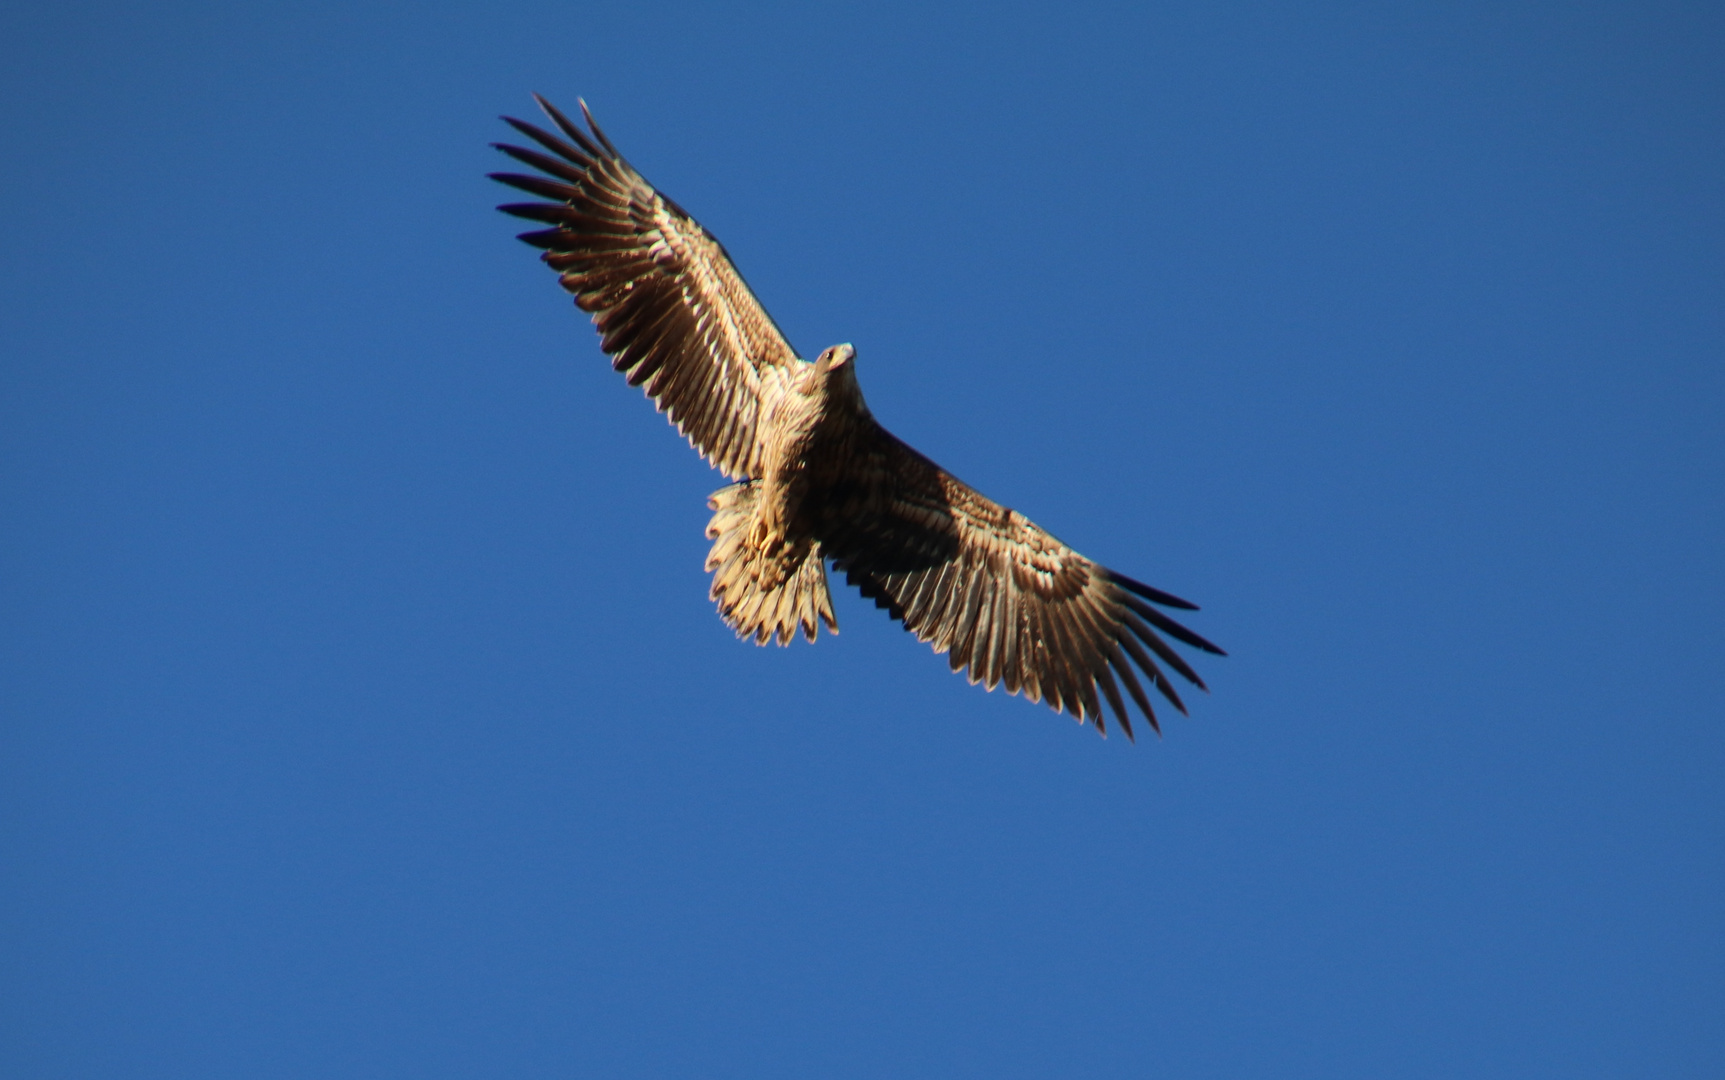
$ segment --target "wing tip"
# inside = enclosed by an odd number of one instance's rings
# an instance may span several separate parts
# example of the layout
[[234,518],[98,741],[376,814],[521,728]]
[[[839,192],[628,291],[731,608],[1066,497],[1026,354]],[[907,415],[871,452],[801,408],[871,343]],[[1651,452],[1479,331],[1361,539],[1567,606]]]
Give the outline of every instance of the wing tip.
[[611,155],[621,160],[621,156],[597,122],[584,98],[577,98],[578,105],[592,133]]
[[1153,587],[1112,569],[1103,568],[1104,576],[1111,582],[1152,602],[1176,609],[1193,611],[1200,610],[1198,605],[1167,592]]

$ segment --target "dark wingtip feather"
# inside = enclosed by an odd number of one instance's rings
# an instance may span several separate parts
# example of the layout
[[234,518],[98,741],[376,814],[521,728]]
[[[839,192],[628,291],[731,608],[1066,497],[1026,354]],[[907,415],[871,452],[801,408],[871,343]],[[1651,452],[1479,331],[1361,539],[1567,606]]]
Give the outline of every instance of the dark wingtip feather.
[[562,229],[545,230],[527,232],[516,235],[518,239],[532,246],[544,249],[551,249],[566,241],[569,233]]
[[1174,595],[1147,585],[1116,571],[1106,570],[1106,576],[1111,582],[1154,602],[1169,607],[1185,610],[1199,610],[1198,606]]
[[1101,686],[1108,704],[1115,714],[1118,722],[1130,742],[1135,743],[1135,737],[1128,712],[1121,697],[1118,687],[1108,667],[1104,664],[1097,672],[1096,681]]
[[1160,638],[1140,617],[1136,608],[1132,608],[1123,614],[1123,620],[1139,638],[1186,680],[1204,690],[1208,689],[1202,679],[1191,666]]
[[561,204],[539,203],[500,204],[497,209],[511,216],[554,224],[560,223],[568,212],[568,208]]
[[1135,662],[1140,666],[1155,688],[1183,715],[1189,715],[1185,706],[1171,683],[1139,643],[1130,635],[1122,635],[1119,641]]
[[1113,644],[1109,652],[1108,661],[1119,673],[1134,701],[1138,705],[1159,738],[1163,735],[1153,707],[1118,641]]
[[532,133],[541,131],[536,126],[518,118],[503,114],[500,119],[520,133],[533,137]]
[[584,99],[578,97],[578,104],[587,123],[593,134],[611,155],[620,159],[622,155],[617,150],[597,123]]
[[[1154,680],[1157,688],[1176,708],[1184,716],[1189,716],[1189,712],[1170,681],[1158,671]],[[1208,692],[1207,687],[1200,686],[1200,688]]]
[[1221,648],[1175,621],[1164,616],[1160,619],[1153,618],[1149,620],[1159,628],[1185,643],[1213,655],[1223,656],[1227,655]]
[[585,169],[593,164],[591,157],[567,141],[536,126],[517,119],[505,116],[503,120],[523,135],[570,162]]
[[567,202],[580,193],[575,187],[546,178],[513,173],[496,172],[487,174],[488,178],[505,185],[562,203]]
[[583,183],[587,176],[587,169],[531,150],[509,144],[493,143],[494,148],[516,160],[553,176],[559,177],[573,184]]
[[1217,655],[1227,655],[1221,649],[1144,601],[1131,596],[1124,597],[1126,607],[1140,615],[1154,626],[1187,645]]
[[593,144],[592,140],[553,105],[538,93],[532,95],[541,109],[561,131],[594,157],[603,156],[598,147]]

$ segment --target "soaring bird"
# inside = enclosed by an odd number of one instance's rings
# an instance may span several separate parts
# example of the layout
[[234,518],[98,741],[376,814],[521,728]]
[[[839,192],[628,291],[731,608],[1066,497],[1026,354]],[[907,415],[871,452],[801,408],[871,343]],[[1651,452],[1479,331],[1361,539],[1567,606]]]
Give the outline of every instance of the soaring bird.
[[1104,699],[1130,740],[1133,726],[1120,686],[1159,734],[1160,725],[1139,673],[1178,711],[1187,711],[1163,666],[1203,690],[1203,680],[1162,636],[1219,656],[1223,651],[1158,609],[1196,610],[1195,605],[1097,564],[1017,512],[988,499],[891,434],[874,419],[858,386],[856,350],[849,343],[830,346],[812,362],[800,358],[744,281],[720,242],[626,162],[581,102],[585,130],[535,94],[555,133],[511,117],[503,120],[541,149],[496,143],[496,148],[539,174],[494,173],[491,178],[547,201],[502,205],[503,212],[551,226],[522,234],[594,323],[611,361],[731,483],[709,497],[711,594],[723,619],[742,639],[788,644],[798,629],[812,643],[821,624],[836,634],[826,563],[974,683],[1023,694],[1107,733]]

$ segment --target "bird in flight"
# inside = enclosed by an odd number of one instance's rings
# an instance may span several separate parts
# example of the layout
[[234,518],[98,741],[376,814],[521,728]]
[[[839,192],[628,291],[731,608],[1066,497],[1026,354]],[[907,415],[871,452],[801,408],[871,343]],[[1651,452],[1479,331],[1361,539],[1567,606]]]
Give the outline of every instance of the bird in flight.
[[1105,701],[1129,739],[1134,733],[1121,686],[1158,734],[1159,724],[1144,679],[1182,714],[1186,711],[1167,671],[1202,689],[1203,680],[1163,637],[1218,656],[1222,651],[1159,609],[1196,610],[1195,605],[1092,562],[1016,511],[989,500],[891,434],[874,419],[858,386],[856,349],[834,344],[812,362],[800,358],[744,281],[722,245],[675,202],[652,187],[618,152],[581,102],[585,130],[536,95],[555,132],[510,117],[503,119],[539,149],[496,143],[498,149],[538,174],[494,173],[492,179],[546,200],[502,205],[501,211],[550,226],[522,234],[596,326],[614,368],[645,393],[708,462],[735,482],[709,497],[711,596],[739,638],[788,644],[798,630],[813,643],[822,624],[836,634],[825,563],[970,679],[1045,703],[1106,735]]

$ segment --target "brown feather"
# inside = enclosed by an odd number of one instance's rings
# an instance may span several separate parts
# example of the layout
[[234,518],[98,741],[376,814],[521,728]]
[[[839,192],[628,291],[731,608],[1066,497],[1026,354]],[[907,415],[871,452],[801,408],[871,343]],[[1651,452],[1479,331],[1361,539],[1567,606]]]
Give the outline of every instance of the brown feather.
[[1123,731],[1129,740],[1135,741],[1130,719],[1123,702],[1118,688],[1109,669],[1105,666],[1098,671],[1096,680]]
[[1149,697],[1143,689],[1130,663],[1116,641],[1110,655],[1110,662],[1127,686],[1128,691],[1147,719],[1155,732],[1160,736],[1161,730]]

